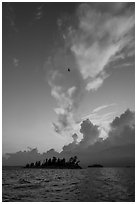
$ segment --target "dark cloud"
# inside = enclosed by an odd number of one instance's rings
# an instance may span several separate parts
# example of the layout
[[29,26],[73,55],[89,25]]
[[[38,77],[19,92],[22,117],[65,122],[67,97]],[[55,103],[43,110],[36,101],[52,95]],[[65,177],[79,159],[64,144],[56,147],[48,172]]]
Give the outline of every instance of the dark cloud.
[[79,143],[77,142],[78,136],[76,133],[72,135],[73,141],[69,144],[64,146],[62,152],[59,153],[52,149],[42,154],[38,153],[38,149],[29,149],[29,151],[23,151],[25,152],[20,151],[12,154],[6,154],[7,157],[3,157],[3,165],[24,165],[28,162],[39,160],[43,160],[46,158],[52,157],[54,156],[62,158],[65,157],[67,160],[71,156],[77,155],[80,161],[82,166],[86,166],[90,164],[96,163],[100,163],[107,166],[121,166],[134,165],[135,159],[135,113],[128,109],[124,113],[117,117],[111,122],[110,126],[111,128],[107,138],[104,140],[99,137],[99,131],[98,126],[92,124],[90,120],[88,119],[82,122],[80,131],[83,135],[83,137]]
[[95,143],[97,140],[99,136],[99,132],[100,133],[98,129],[98,126],[92,124],[90,120],[88,119],[82,122],[80,131],[83,135],[83,138],[80,142],[80,146],[85,147],[89,146]]
[[110,130],[108,140],[112,143],[116,145],[129,144],[134,144],[135,142],[135,116],[134,112],[133,112],[128,109],[123,114],[122,113],[120,117],[116,117],[110,125],[111,125],[111,132]]
[[31,149],[33,148],[29,148],[29,150],[27,151],[19,151],[15,153],[7,153],[7,154],[3,156],[3,165],[16,166],[23,166],[27,163],[33,162],[41,160],[42,161],[46,158],[50,158],[54,156],[59,156],[59,153],[57,152],[53,149],[50,150],[41,154],[41,153],[38,152],[37,148]]
[[125,126],[126,125],[131,126],[135,124],[135,116],[134,112],[133,112],[128,109],[124,112],[124,113],[119,116],[121,117],[116,117],[111,124],[111,127],[113,128],[117,128],[120,127],[118,128]]
[[110,125],[111,128],[108,134],[108,137],[104,140],[100,138],[99,137],[99,133],[98,126],[92,124],[88,119],[82,122],[80,131],[83,135],[82,139],[78,144],[74,143],[74,141],[70,144],[66,146],[65,145],[61,154],[64,156],[69,154],[73,155],[77,154],[81,162],[81,164],[86,165],[94,163],[100,163],[104,165],[111,166],[119,166],[134,165],[135,157],[135,113],[129,110],[126,110],[120,117],[116,117],[112,122]]
[[72,137],[75,143],[77,143],[78,135],[76,133],[72,135]]
[[28,148],[30,149],[27,151],[19,151],[15,153],[7,153],[6,156],[8,156],[7,160],[4,156],[3,159],[3,165],[9,165],[13,166],[16,165],[14,166],[19,165],[24,165],[29,162],[33,162],[40,159],[41,157],[40,152],[39,154],[37,148],[32,149]]
[[78,135],[76,133],[72,135],[73,140],[72,143],[69,144],[64,146],[63,149],[62,154],[65,152],[69,152],[70,153],[74,151],[75,151],[75,150],[77,147],[77,143]]

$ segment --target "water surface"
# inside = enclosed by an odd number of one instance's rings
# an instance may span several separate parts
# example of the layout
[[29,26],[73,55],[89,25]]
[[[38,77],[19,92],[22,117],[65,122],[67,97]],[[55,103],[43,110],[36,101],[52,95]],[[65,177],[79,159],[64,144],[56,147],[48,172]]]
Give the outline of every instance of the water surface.
[[99,201],[97,202],[104,201],[135,201],[135,168],[99,168],[77,169],[26,169],[14,167],[15,168],[4,168],[2,174],[3,172],[2,185],[2,200],[12,202],[16,201],[23,202],[37,202],[60,201],[58,202],[67,201],[71,202],[80,201],[90,202]]

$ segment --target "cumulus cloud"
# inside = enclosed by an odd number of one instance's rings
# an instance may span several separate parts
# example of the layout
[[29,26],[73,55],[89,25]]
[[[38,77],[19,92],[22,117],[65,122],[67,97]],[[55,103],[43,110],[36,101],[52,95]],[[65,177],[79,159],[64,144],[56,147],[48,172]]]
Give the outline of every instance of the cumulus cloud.
[[121,166],[134,165],[135,159],[135,113],[127,109],[120,117],[116,117],[110,124],[111,129],[109,130],[108,137],[104,139],[99,138],[99,126],[93,125],[91,121],[87,119],[82,122],[80,131],[84,135],[80,142],[78,142],[78,135],[73,133],[72,137],[73,141],[69,144],[64,146],[62,151],[59,153],[52,149],[42,154],[38,153],[38,149],[30,149],[27,151],[21,151],[11,154],[6,154],[7,157],[3,157],[3,165],[24,165],[28,162],[33,162],[39,160],[43,160],[46,158],[50,158],[54,156],[61,158],[65,157],[67,160],[71,156],[77,155],[80,161],[82,166],[86,166],[90,164],[96,163],[100,163],[107,166]]
[[[65,156],[66,154],[68,157],[68,153],[69,151],[71,155],[77,154],[82,164],[90,164],[99,162],[99,163],[110,166],[112,165],[117,166],[134,165],[135,157],[135,122],[134,117],[135,119],[135,113],[129,110],[126,110],[120,117],[116,117],[110,124],[110,128],[108,132],[108,136],[104,139],[99,138],[100,128],[99,126],[96,126],[91,123],[88,119],[82,122],[81,125],[81,129],[80,131],[82,132],[83,136],[82,140],[77,144],[73,145],[73,149],[72,147],[72,143],[71,145],[66,145],[61,154]],[[66,152],[67,149],[67,154]]]
[[69,153],[73,153],[71,152],[75,151],[76,147],[77,147],[77,143],[78,135],[75,133],[72,135],[73,141],[67,145],[64,145],[62,154],[63,152],[67,152],[68,150]]
[[73,140],[75,144],[77,143],[78,135],[76,133],[72,135]]
[[80,131],[83,135],[83,138],[80,142],[80,146],[86,147],[91,145],[95,143],[97,140],[99,136],[99,131],[98,126],[92,124],[90,120],[88,119],[82,122]]
[[109,135],[108,140],[118,145],[123,144],[135,143],[135,116],[134,112],[133,112],[128,109],[123,114],[122,113],[120,117],[116,117],[110,125],[111,129],[111,132],[110,130]]
[[95,124],[99,126],[98,128],[100,132],[99,138],[104,138],[104,139],[108,137],[108,133],[110,129],[110,123],[113,119],[115,117],[116,113],[117,112],[113,111],[106,113],[99,113],[103,110],[108,108],[112,106],[113,106],[117,105],[113,103],[114,104],[109,104],[100,106],[92,110],[91,114],[85,115],[86,116],[82,117],[82,120],[89,119],[91,120],[93,124]]
[[135,123],[135,117],[134,112],[133,112],[128,109],[122,114],[121,115],[120,117],[116,117],[112,123],[111,124],[112,129],[113,128],[118,127],[122,127],[126,125],[128,125],[132,127]]
[[78,135],[76,133],[72,135],[73,140],[72,143],[69,144],[64,146],[63,149],[62,153],[61,153],[62,155],[67,153],[69,152],[71,154],[80,153],[84,151],[87,151],[85,150],[89,148],[88,147],[92,145],[101,139],[99,139],[100,132],[99,127],[97,125],[93,125],[91,121],[88,119],[84,120],[80,125],[80,133],[82,134],[82,138],[78,143]]

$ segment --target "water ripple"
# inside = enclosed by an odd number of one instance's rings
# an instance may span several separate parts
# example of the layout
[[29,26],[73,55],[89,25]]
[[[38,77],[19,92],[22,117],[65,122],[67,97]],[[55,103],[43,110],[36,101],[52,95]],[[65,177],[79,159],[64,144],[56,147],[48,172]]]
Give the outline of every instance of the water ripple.
[[92,202],[99,201],[97,202],[104,201],[126,201],[133,202],[135,199],[135,173],[134,168],[106,168],[73,170],[49,169],[24,169],[18,168],[10,170],[8,169],[3,169],[2,196],[2,200],[6,202],[22,201],[25,202],[48,202],[52,201],[63,202],[70,201],[68,202],[79,201]]

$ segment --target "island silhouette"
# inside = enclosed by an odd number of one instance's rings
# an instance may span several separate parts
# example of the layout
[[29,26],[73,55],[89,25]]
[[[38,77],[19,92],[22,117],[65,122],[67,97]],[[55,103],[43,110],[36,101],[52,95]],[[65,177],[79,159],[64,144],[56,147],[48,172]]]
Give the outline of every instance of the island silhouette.
[[90,168],[95,167],[95,168],[102,167],[104,167],[100,164],[95,164],[87,166]]
[[34,162],[26,164],[25,168],[45,168],[60,169],[81,169],[81,166],[79,166],[79,162],[80,162],[77,157],[78,156],[73,156],[75,157],[70,157],[70,158],[67,162],[65,158],[62,159],[54,157],[51,159],[52,158],[47,159],[47,157],[44,161],[40,162],[42,161],[36,161],[34,164]]

